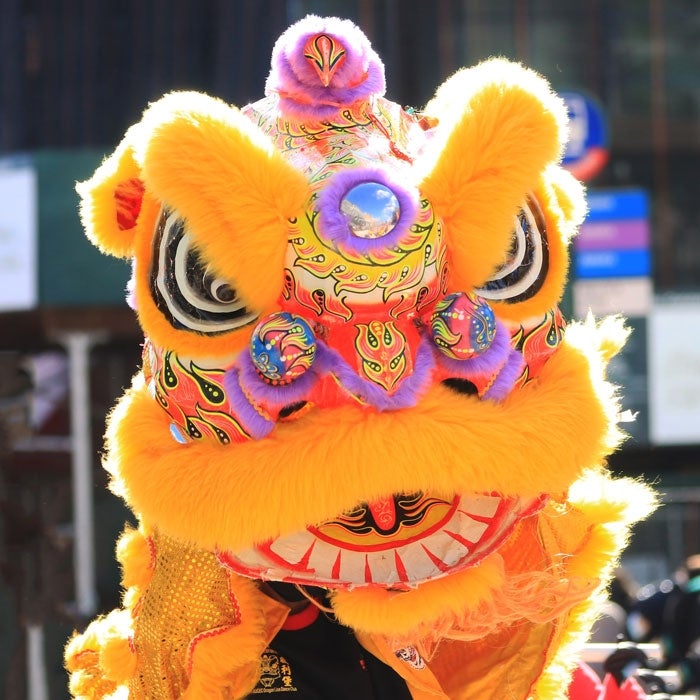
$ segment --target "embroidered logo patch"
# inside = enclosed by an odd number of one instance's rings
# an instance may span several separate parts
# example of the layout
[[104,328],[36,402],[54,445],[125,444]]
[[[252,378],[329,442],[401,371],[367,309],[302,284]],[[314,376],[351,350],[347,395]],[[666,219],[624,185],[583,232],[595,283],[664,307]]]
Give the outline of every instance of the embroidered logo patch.
[[261,656],[260,677],[255,687],[250,694],[264,694],[282,692],[298,692],[293,682],[291,667],[285,657],[277,654],[274,650],[267,648]]

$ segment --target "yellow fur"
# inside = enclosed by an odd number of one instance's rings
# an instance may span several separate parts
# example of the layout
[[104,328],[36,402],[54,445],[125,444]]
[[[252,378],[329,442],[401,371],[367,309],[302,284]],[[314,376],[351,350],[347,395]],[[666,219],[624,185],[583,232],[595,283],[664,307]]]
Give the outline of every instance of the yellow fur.
[[650,513],[656,505],[655,497],[647,487],[635,481],[614,479],[602,472],[587,472],[582,478],[573,484],[567,501],[582,523],[586,523],[587,536],[580,540],[580,527],[575,527],[562,516],[549,518],[547,540],[558,547],[561,552],[568,552],[580,542],[578,553],[566,563],[572,577],[589,579],[595,587],[590,596],[573,607],[564,619],[558,648],[553,649],[554,659],[538,682],[536,697],[551,698],[563,697],[563,689],[568,681],[570,671],[577,662],[577,655],[600,609],[599,605],[605,598],[604,590],[630,534],[630,526]]
[[343,623],[364,634],[380,634],[395,640],[397,648],[429,636],[452,629],[457,619],[466,612],[484,605],[489,608],[495,594],[506,582],[501,556],[491,556],[476,567],[439,580],[428,582],[407,594],[375,588],[368,588],[349,592],[340,590],[333,595],[333,607],[336,614]]
[[131,625],[131,617],[127,611],[118,610],[110,613],[110,629],[102,638],[99,658],[100,664],[105,673],[105,677],[120,685],[125,684],[136,669],[136,659],[129,642],[129,638],[133,632]]
[[140,176],[140,168],[133,156],[132,143],[138,126],[134,126],[127,133],[113,154],[103,162],[90,179],[77,185],[76,189],[80,197],[80,215],[87,237],[104,252],[120,257],[130,257],[133,251],[133,230],[121,230],[117,223],[117,211],[114,195],[120,184]]
[[128,528],[119,539],[117,546],[117,559],[122,566],[122,584],[127,588],[132,586],[145,587],[151,579],[153,565],[152,552],[146,537],[141,531]]
[[110,613],[93,621],[81,635],[74,635],[65,650],[65,663],[67,670],[71,673],[70,690],[75,699],[100,700],[108,697],[115,693],[131,675],[135,667],[135,660],[129,649],[128,639],[131,633],[130,618],[128,611],[122,610],[115,610]]
[[525,192],[532,187],[543,168],[557,159],[562,147],[566,117],[561,100],[553,95],[545,81],[528,69],[506,61],[494,59],[472,68],[459,71],[444,83],[425,110],[441,119],[439,136],[429,146],[423,160],[415,166],[418,173],[425,172],[420,188],[444,219],[453,265],[450,286],[452,290],[461,291],[480,286],[503,260],[514,218]]

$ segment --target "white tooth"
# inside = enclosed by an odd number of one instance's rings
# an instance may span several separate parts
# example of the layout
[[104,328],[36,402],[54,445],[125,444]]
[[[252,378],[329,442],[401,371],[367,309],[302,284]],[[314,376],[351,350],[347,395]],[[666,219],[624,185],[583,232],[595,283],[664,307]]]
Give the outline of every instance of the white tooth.
[[492,518],[496,513],[498,508],[502,501],[501,497],[484,495],[479,495],[475,496],[463,497],[460,500],[460,509],[468,513],[478,516]]
[[409,582],[418,582],[437,577],[444,574],[429,557],[424,548],[427,544],[421,541],[412,543],[399,549],[399,554],[404,565],[408,576]]
[[[325,580],[330,581],[336,579],[332,575],[333,567],[340,551],[339,547],[317,539],[315,546],[309,560],[309,568],[313,569],[317,575]],[[360,582],[363,580],[360,573],[353,570],[346,571],[346,565],[351,563],[351,557],[346,563],[346,554],[353,554],[361,557],[360,553],[342,551],[342,563],[341,570],[338,580]]]
[[229,556],[233,563],[243,567],[251,569],[265,570],[270,567],[270,562],[265,558],[261,554],[257,549],[248,549],[237,553],[235,555],[231,554]]
[[429,541],[426,546],[433,554],[437,556],[448,566],[455,566],[471,553],[471,548],[469,548],[443,531],[440,531],[436,536]]
[[[293,566],[297,566],[307,554],[312,545],[314,552],[319,543],[317,537],[307,530],[303,530],[288,536],[279,538],[273,541],[270,546],[270,550],[276,555],[286,562]],[[309,562],[308,568],[314,568]]]
[[367,559],[372,577],[372,581],[392,584],[401,582],[395,563],[395,554],[393,549],[380,552],[372,552],[368,554]]
[[483,536],[490,524],[475,520],[467,514],[460,510],[452,520],[445,528],[458,534],[458,535],[474,545],[471,549],[474,549]]

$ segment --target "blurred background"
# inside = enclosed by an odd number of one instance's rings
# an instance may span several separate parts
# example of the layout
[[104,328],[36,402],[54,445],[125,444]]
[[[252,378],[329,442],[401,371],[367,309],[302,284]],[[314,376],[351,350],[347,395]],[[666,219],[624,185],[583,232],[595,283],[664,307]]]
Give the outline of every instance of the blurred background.
[[73,183],[88,177],[150,102],[169,90],[186,88],[209,92],[239,106],[262,97],[273,42],[285,27],[308,13],[344,16],[361,25],[385,64],[389,99],[419,109],[453,70],[496,54],[519,60],[545,75],[566,100],[573,121],[566,165],[588,184],[590,213],[572,249],[572,275],[563,306],[568,318],[623,312],[634,332],[612,369],[613,377],[623,388],[630,438],[610,462],[615,473],[641,476],[657,484],[665,505],[647,522],[638,527],[622,563],[641,585],[665,579],[691,554],[700,551],[700,45],[700,4],[695,0],[365,0],[0,0],[0,698],[40,700],[67,698],[61,648],[76,624],[119,603],[119,575],[113,543],[130,515],[108,491],[99,460],[105,416],[140,364],[140,333],[124,298],[128,264],[102,256],[83,238]]

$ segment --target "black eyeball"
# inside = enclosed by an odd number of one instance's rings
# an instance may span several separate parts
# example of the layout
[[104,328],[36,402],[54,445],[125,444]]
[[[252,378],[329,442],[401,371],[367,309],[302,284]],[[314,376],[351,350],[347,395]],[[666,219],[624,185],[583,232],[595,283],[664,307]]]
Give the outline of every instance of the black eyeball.
[[154,235],[154,251],[150,275],[151,292],[157,307],[175,328],[208,335],[225,333],[252,323],[257,320],[257,316],[248,310],[229,281],[218,277],[209,265],[203,260],[194,246],[192,237],[188,231],[185,221],[175,213],[163,208],[158,219]]
[[533,197],[528,197],[517,215],[513,232],[511,246],[505,263],[486,283],[483,287],[476,290],[477,294],[485,299],[513,303],[523,301],[532,297],[540,290],[546,278],[549,267],[549,252],[546,234],[545,220],[538,203]]

